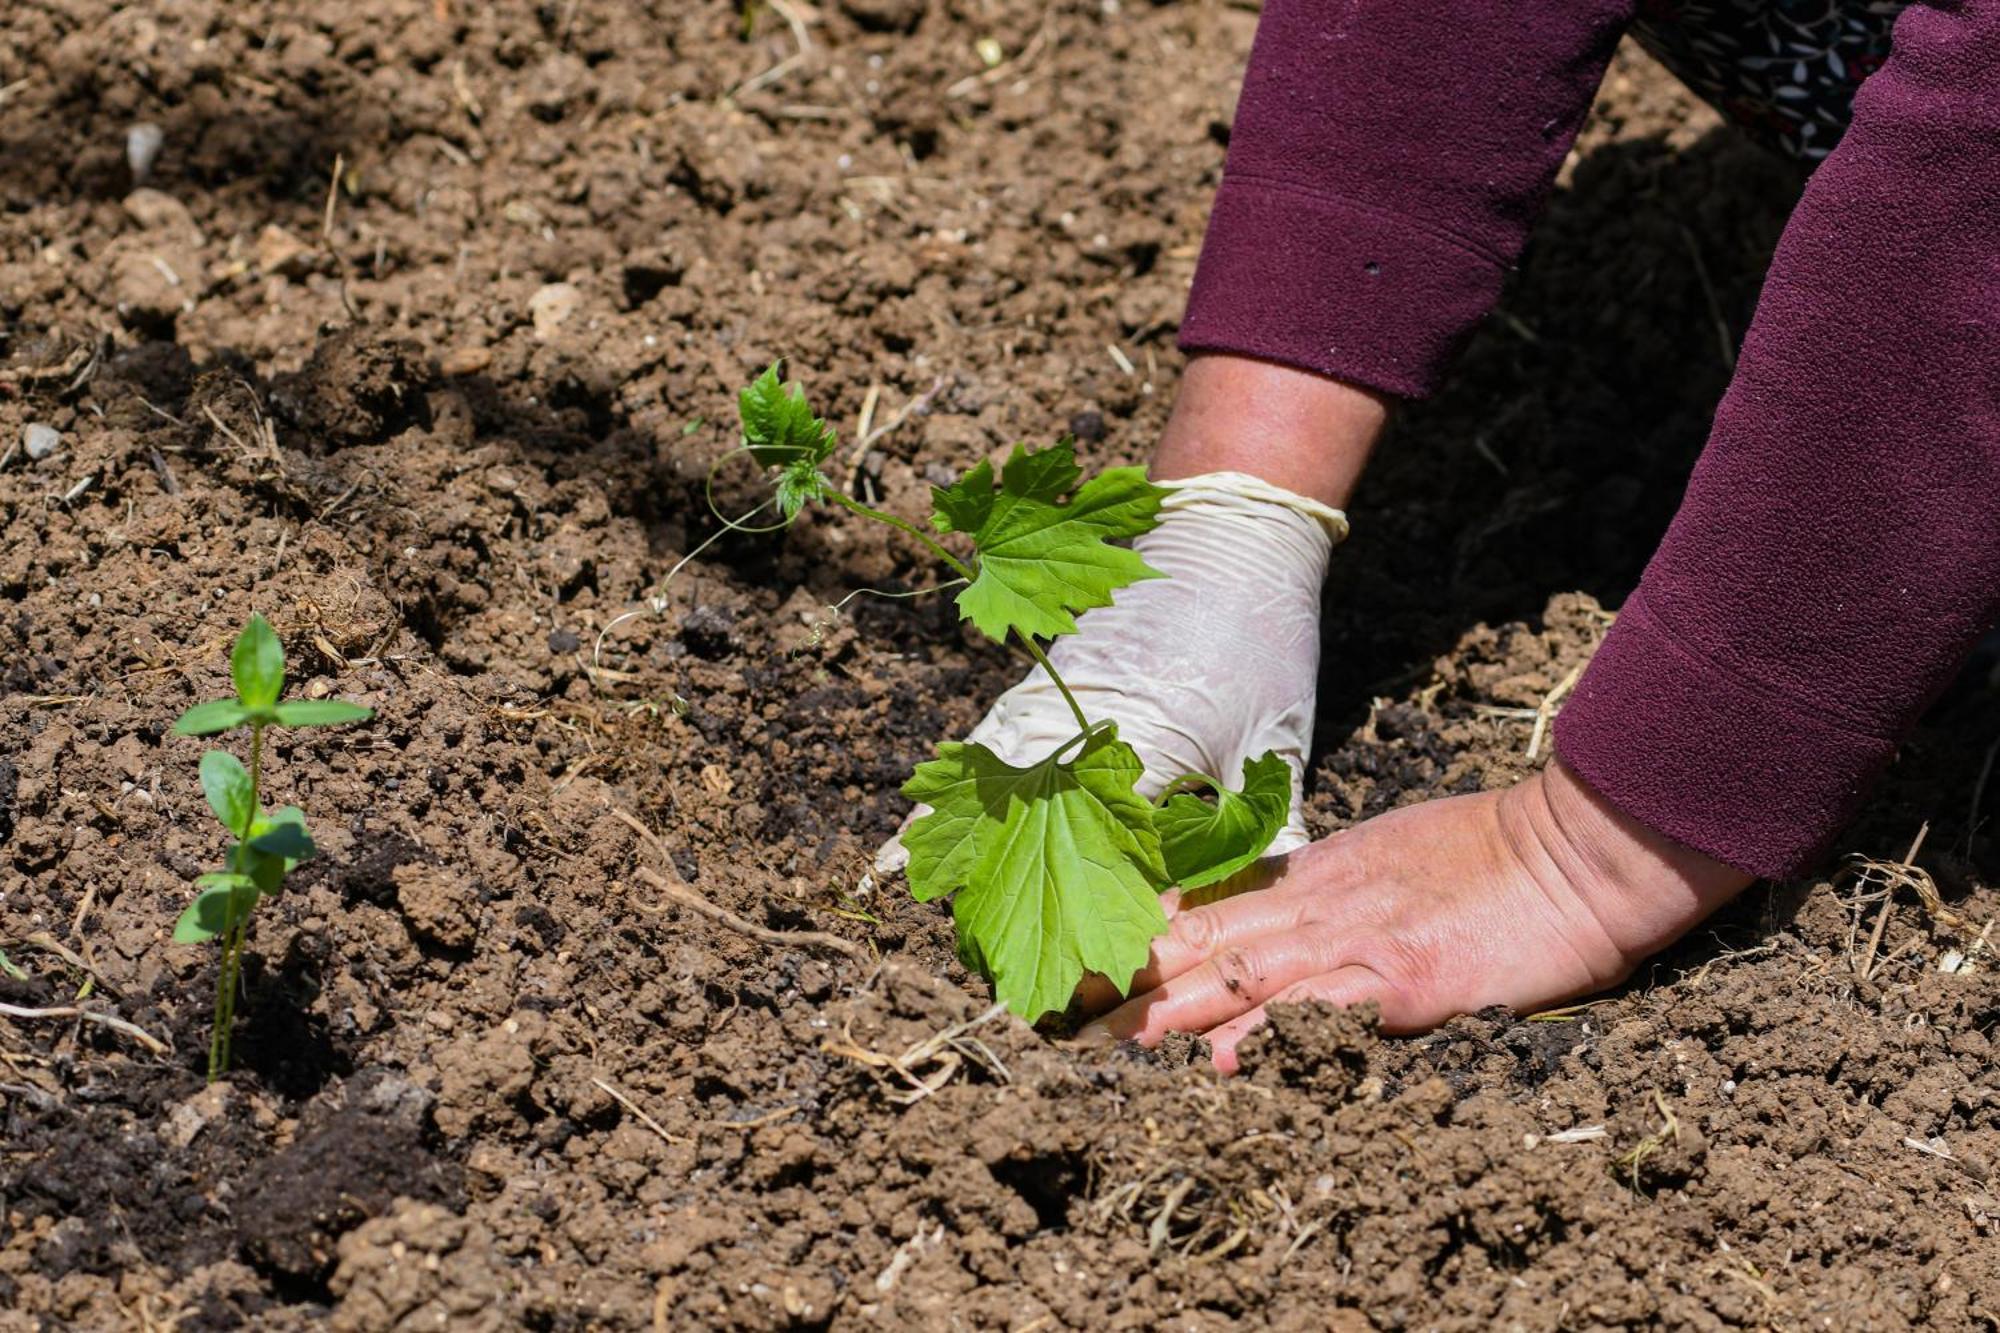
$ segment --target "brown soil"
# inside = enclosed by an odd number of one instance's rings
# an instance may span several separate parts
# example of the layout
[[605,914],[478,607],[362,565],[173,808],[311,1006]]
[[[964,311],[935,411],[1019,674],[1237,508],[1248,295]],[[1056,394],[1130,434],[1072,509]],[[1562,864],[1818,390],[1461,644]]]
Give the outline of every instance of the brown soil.
[[[922,490],[1013,441],[1075,430],[1093,466],[1144,456],[1180,366],[1171,343],[1255,15],[1219,1],[837,0],[807,9],[803,60],[780,9],[703,0],[487,6],[432,0],[115,6],[107,0],[23,0],[0,23],[0,449],[37,421],[63,432],[54,455],[3,464],[0,864],[0,1001],[120,1017],[165,1047],[77,1018],[0,1018],[0,1329],[1332,1328],[2000,1327],[2000,966],[1906,892],[1860,977],[1881,892],[1848,879],[1759,889],[1612,999],[1537,1021],[1487,1013],[1420,1040],[1379,1040],[1360,1016],[1291,1010],[1245,1051],[1246,1077],[1219,1081],[1194,1048],[1077,1054],[1000,1015],[952,958],[947,917],[862,881],[869,853],[905,809],[895,786],[928,745],[967,726],[1017,667],[961,633],[940,599],[837,601],[855,587],[922,587],[930,574],[882,534],[818,513],[787,535],[727,535],[645,603],[682,554],[718,531],[702,483],[730,443],[731,388],[784,353],[849,437],[866,401],[886,433],[854,465],[855,484],[914,514]],[[1671,512],[1798,181],[1625,56],[1508,299],[1448,393],[1401,421],[1336,563],[1311,817],[1322,832],[1400,803],[1525,773],[1532,710],[1589,650]],[[192,878],[219,855],[175,714],[223,689],[227,639],[253,607],[280,626],[300,689],[370,703],[377,722],[282,740],[270,762],[274,794],[311,812],[325,853],[255,925],[236,1075],[202,1087],[214,952],[167,942]],[[1846,846],[1891,857],[1930,819],[1924,862],[1957,920],[2000,915],[1986,785],[2000,705],[1977,672],[1948,696]],[[149,180],[133,180],[124,136],[139,121],[165,134]],[[725,513],[756,503],[733,466],[715,486]],[[691,893],[767,932],[746,934],[684,905]]]

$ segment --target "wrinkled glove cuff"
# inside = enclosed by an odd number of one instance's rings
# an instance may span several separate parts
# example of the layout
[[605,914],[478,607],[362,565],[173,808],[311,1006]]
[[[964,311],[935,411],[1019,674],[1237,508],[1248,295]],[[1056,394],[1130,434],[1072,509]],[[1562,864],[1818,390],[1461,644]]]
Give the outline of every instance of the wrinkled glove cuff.
[[1282,506],[1311,519],[1324,531],[1331,544],[1339,545],[1349,534],[1348,518],[1343,511],[1246,473],[1224,471],[1155,482],[1171,493],[1162,508],[1169,512],[1209,497],[1232,498]]

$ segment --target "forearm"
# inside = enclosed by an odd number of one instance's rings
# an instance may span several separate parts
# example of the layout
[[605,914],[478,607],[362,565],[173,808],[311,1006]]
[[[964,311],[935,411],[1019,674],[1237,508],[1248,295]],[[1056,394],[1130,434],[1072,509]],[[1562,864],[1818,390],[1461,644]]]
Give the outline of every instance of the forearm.
[[1859,93],[1853,129],[1816,175],[1786,231],[1734,380],[1674,526],[1557,726],[1561,755],[1617,806],[1684,843],[1759,874],[1789,874],[1809,863],[1846,821],[1900,740],[2000,611],[2000,147],[2000,0],[1974,0],[1951,9],[1915,4],[1897,25],[1895,54]]
[[1183,348],[1277,362],[1402,398],[1429,393],[1465,336],[1492,307],[1586,112],[1635,0],[1575,0],[1504,3],[1489,0],[1268,0],[1262,16],[1181,338]]
[[1390,400],[1382,394],[1322,376],[1267,362],[1224,354],[1194,357],[1184,374],[1171,417],[1159,443],[1151,471],[1155,479],[1164,481],[1215,472],[1242,472],[1337,508],[1345,505],[1387,420]]

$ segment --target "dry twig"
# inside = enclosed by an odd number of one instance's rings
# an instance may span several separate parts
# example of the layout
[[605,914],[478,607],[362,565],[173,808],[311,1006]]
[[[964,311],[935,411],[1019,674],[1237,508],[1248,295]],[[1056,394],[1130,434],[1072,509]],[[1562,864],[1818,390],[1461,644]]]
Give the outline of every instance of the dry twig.
[[0,1016],[26,1020],[73,1018],[97,1024],[132,1038],[156,1054],[167,1054],[170,1049],[165,1043],[147,1033],[136,1025],[117,1017],[79,1006],[65,1006],[37,1009],[0,1003]]
[[[855,959],[863,955],[862,949],[850,941],[829,933],[817,931],[782,931],[758,925],[715,904],[683,885],[675,883],[647,867],[641,867],[635,872],[639,878],[677,904],[688,908],[738,932],[766,943],[784,947],[824,948]],[[656,915],[665,908],[640,905],[638,910]]]

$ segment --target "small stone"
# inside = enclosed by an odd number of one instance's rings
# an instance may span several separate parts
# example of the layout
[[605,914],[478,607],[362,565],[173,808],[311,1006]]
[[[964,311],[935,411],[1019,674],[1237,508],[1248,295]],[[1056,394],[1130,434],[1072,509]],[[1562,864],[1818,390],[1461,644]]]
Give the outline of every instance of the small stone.
[[21,444],[31,460],[41,460],[53,454],[61,445],[61,433],[45,423],[32,422],[23,427]]
[[192,308],[191,292],[185,275],[199,273],[198,262],[193,255],[172,246],[155,249],[147,246],[126,244],[108,256],[112,302],[130,326],[168,326],[182,311]]
[[573,314],[581,303],[582,294],[574,285],[567,283],[555,283],[544,286],[532,295],[527,304],[537,339],[547,340]]
[[548,636],[547,645],[550,652],[555,655],[566,655],[578,651],[580,644],[580,637],[574,632],[563,628],[553,632]]
[[133,190],[122,202],[123,210],[144,229],[177,231],[189,236],[199,235],[191,213],[185,204],[165,192],[150,187]]
[[1096,410],[1086,409],[1073,415],[1069,424],[1069,433],[1082,442],[1095,442],[1103,439],[1106,434],[1106,424],[1102,413]]
[[266,274],[281,273],[289,277],[300,277],[310,266],[311,248],[285,228],[272,224],[264,227],[257,237],[256,246],[259,270]]
[[233,1101],[233,1087],[224,1081],[208,1085],[194,1095],[172,1107],[166,1118],[166,1138],[177,1148],[186,1149],[208,1125],[229,1112]]
[[149,177],[164,141],[164,132],[158,125],[148,122],[131,125],[126,134],[126,157],[135,183],[142,182]]
[[482,372],[491,365],[493,358],[492,349],[482,346],[455,348],[442,355],[439,368],[445,376],[462,376]]

